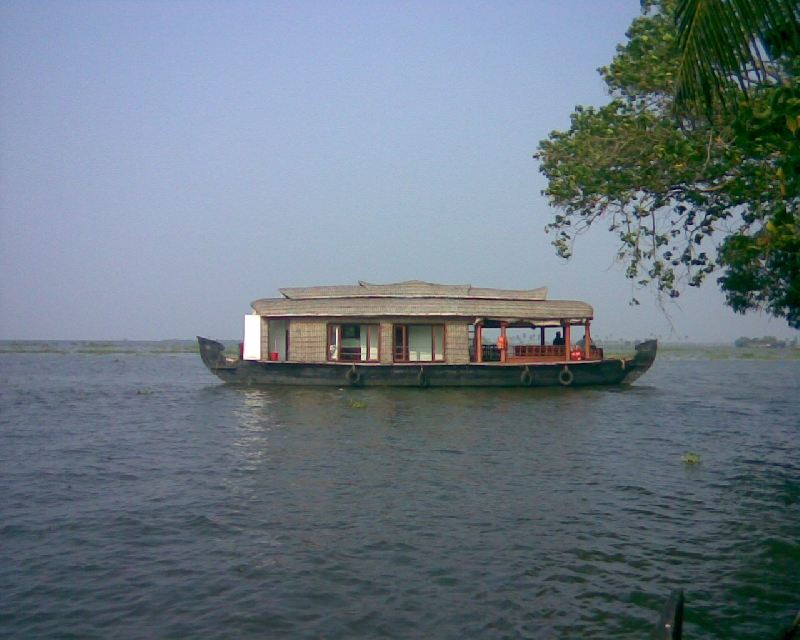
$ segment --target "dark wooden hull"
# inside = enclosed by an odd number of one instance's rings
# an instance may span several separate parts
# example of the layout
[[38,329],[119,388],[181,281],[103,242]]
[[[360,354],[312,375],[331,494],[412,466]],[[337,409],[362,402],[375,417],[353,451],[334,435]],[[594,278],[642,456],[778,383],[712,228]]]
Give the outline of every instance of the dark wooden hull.
[[295,386],[410,387],[531,387],[608,385],[631,384],[647,371],[655,360],[658,341],[652,340],[637,345],[635,356],[624,358],[607,358],[597,361],[553,362],[521,364],[498,363],[442,364],[424,363],[404,364],[258,362],[238,360],[223,355],[224,344],[198,336],[201,357],[209,370],[227,383],[247,385]]

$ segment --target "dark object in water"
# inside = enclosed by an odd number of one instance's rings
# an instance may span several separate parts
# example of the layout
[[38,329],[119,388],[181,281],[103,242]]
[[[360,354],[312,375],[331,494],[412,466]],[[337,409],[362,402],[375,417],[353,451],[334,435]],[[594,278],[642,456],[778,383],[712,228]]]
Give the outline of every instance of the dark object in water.
[[682,636],[683,608],[684,608],[684,593],[682,589],[677,589],[671,594],[663,607],[659,621],[655,628],[649,636],[649,640],[680,640]]
[[782,632],[782,635],[780,636],[780,640],[793,640],[800,637],[800,611],[796,616],[791,627]]
[[[681,640],[682,636],[683,611],[684,607],[684,593],[682,589],[677,589],[671,593],[662,610],[659,622],[648,637],[648,640]],[[800,613],[798,613],[791,626],[781,631],[776,640],[795,640],[800,637]]]

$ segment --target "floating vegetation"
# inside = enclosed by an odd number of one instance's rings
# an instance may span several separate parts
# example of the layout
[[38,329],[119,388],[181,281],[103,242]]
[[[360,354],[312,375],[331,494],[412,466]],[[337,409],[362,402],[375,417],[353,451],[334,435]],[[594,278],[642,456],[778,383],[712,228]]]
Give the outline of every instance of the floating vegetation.
[[690,465],[695,465],[701,463],[701,457],[699,454],[692,452],[686,452],[681,458],[684,463]]
[[134,355],[138,353],[138,351],[131,349],[120,349],[112,347],[91,346],[91,347],[78,349],[74,352],[85,355],[112,355],[116,354],[123,355],[123,354]]
[[0,341],[0,354],[57,354],[106,355],[167,355],[196,354],[198,349],[196,340],[133,341]]
[[771,361],[800,360],[800,348],[771,349],[761,348],[744,348],[721,344],[716,345],[708,344],[681,344],[659,343],[659,358],[674,360],[766,360]]
[[366,408],[366,404],[364,402],[358,401],[354,401],[350,404],[352,408],[361,409]]
[[70,349],[57,342],[27,341],[0,341],[0,353],[31,353],[54,354],[66,354],[70,352]]

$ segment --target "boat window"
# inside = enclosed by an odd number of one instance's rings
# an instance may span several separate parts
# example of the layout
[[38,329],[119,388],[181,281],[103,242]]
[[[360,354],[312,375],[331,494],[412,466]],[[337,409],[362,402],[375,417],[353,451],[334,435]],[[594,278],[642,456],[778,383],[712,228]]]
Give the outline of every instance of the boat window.
[[328,324],[328,359],[334,361],[358,362],[379,361],[379,325],[339,324]]
[[423,362],[444,361],[444,325],[394,325],[394,362]]
[[408,361],[407,327],[403,325],[394,326],[394,340],[393,344],[394,358],[394,362],[403,362]]
[[339,350],[341,331],[341,325],[328,325],[328,360],[339,360],[340,350]]

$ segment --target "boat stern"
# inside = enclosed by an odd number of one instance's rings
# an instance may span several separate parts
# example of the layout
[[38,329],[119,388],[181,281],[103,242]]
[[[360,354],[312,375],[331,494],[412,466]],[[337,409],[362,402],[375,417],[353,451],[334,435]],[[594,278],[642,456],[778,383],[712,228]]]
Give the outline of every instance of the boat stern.
[[622,381],[623,384],[631,384],[637,380],[648,371],[656,359],[658,346],[658,341],[654,339],[640,343],[635,346],[635,355],[631,358],[625,360],[625,370],[628,372]]

